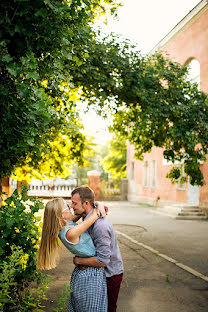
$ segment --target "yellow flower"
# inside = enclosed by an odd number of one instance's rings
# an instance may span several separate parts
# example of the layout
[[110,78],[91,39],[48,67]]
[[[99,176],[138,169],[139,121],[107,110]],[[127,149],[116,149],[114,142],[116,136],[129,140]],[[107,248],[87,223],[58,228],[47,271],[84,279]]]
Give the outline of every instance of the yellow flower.
[[41,82],[42,85],[46,88],[47,88],[48,80],[45,80]]
[[15,204],[13,203],[15,202],[11,202],[10,207],[16,208]]
[[27,266],[26,266],[28,258],[29,258],[29,256],[26,252],[26,254],[23,255],[25,256],[22,256],[19,262],[19,263],[22,267],[23,270],[25,270]]
[[24,256],[25,259],[27,260],[29,258],[29,254],[26,253]]

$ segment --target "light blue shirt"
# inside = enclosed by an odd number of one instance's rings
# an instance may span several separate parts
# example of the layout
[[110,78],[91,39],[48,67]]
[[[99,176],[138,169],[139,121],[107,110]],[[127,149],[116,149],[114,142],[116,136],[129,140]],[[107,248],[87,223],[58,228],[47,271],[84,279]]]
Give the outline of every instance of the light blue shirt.
[[77,224],[72,221],[69,221],[69,224],[63,227],[63,228],[59,233],[59,237],[62,242],[69,251],[77,256],[82,257],[92,257],[96,255],[96,250],[92,240],[87,230],[86,232],[85,232],[80,235],[80,239],[78,243],[72,243],[67,240],[66,235],[67,231],[73,227],[77,225]]

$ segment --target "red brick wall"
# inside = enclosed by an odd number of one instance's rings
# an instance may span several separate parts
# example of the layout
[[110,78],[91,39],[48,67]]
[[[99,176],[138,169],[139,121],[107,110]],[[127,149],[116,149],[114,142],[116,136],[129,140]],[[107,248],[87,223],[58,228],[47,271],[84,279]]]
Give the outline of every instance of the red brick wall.
[[88,184],[90,188],[94,191],[95,196],[95,200],[99,200],[100,184],[100,176],[88,176]]

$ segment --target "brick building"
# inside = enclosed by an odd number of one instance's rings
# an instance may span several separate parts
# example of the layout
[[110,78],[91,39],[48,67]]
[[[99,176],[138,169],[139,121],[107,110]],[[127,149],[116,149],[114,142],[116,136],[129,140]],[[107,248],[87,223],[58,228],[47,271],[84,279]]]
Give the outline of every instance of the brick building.
[[[208,162],[201,164],[201,169],[206,183],[204,187],[193,186],[188,183],[173,185],[170,180],[166,178],[166,174],[169,172],[172,165],[167,163],[163,158],[163,150],[159,148],[153,148],[151,153],[145,154],[143,161],[138,161],[134,159],[134,147],[130,145],[128,147],[127,174],[129,183],[128,198],[131,201],[155,203],[159,202],[162,205],[177,203],[181,203],[204,207],[208,207]],[[167,52],[172,59],[182,64],[189,64],[191,69],[190,74],[190,78],[198,82],[200,89],[205,92],[208,92],[208,1],[201,1],[162,39],[152,51],[159,50],[163,52]]]

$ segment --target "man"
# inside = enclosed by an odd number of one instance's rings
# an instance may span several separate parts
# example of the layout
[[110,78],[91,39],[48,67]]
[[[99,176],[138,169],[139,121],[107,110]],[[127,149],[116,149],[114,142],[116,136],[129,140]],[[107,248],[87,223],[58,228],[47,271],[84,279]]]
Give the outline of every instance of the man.
[[[74,257],[74,264],[76,265],[96,267],[104,267],[106,275],[107,282],[108,298],[108,312],[116,312],[118,295],[123,276],[123,264],[115,232],[111,224],[107,218],[100,218],[88,229],[89,233],[91,237],[96,248],[96,256],[94,257],[86,258]],[[86,186],[82,186],[73,190],[71,194],[71,198],[72,202],[71,207],[73,208],[75,215],[79,215],[83,217],[83,218],[87,218],[92,212],[94,204],[94,194],[93,190]]]

